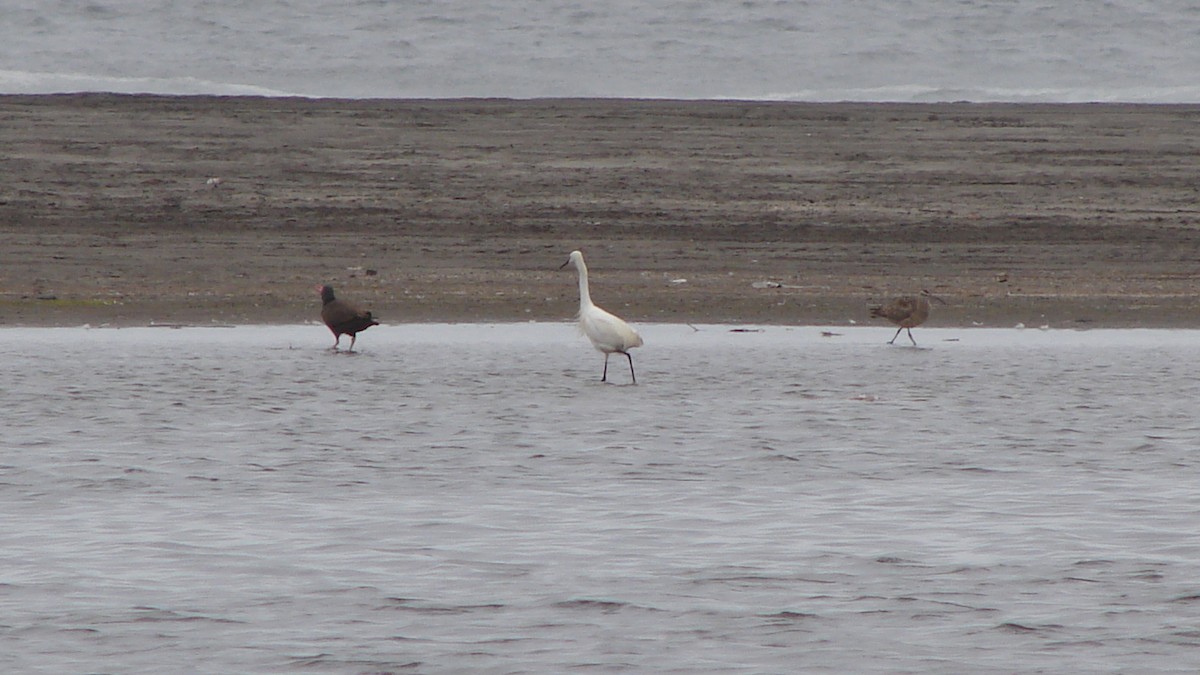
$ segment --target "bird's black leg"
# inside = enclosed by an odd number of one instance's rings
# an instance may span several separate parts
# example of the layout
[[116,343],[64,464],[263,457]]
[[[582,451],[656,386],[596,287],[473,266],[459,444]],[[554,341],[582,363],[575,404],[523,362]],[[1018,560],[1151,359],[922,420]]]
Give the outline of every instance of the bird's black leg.
[[632,382],[636,385],[636,377],[634,372],[634,368],[632,362],[632,357],[627,351],[625,354],[629,362],[630,369],[631,373]]
[[605,359],[603,373],[601,382],[606,382],[607,373],[607,369],[609,354],[605,352]]
[[911,329],[906,329],[907,331],[908,336],[914,347],[915,346],[917,345],[911,334]]
[[903,329],[903,327],[897,329],[897,331],[893,337],[888,343],[889,344],[894,344],[895,339],[899,336],[900,333]]
[[340,336],[339,334],[335,334],[335,343],[330,349],[333,351],[337,351],[339,347],[340,343]]
[[353,352],[355,343],[356,341],[356,334],[351,334],[351,344],[348,351]]

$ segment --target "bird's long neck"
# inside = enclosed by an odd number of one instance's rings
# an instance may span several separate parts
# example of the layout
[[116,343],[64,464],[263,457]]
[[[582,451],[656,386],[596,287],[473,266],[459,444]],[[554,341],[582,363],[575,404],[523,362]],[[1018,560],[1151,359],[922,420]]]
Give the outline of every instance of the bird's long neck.
[[581,259],[577,267],[579,280],[580,305],[581,311],[593,305],[592,301],[590,297],[587,267]]

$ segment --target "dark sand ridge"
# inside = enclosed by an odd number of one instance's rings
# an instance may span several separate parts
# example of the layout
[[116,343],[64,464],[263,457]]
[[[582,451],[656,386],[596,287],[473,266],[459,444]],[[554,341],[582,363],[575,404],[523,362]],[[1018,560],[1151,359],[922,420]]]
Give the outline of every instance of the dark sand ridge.
[[569,320],[577,305],[574,274],[557,269],[574,247],[587,254],[595,301],[632,321],[869,324],[868,304],[925,287],[945,298],[929,325],[1200,326],[1200,106],[952,104],[809,104],[611,100],[535,100],[356,101],[246,98],[70,95],[0,97],[0,238],[0,325],[314,322],[320,310],[315,286],[330,282],[342,297],[374,310],[383,321]]

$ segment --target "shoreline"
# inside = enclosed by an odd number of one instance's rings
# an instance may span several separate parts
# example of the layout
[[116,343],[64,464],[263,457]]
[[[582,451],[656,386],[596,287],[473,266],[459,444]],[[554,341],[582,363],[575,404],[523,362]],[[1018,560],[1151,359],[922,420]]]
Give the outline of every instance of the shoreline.
[[950,302],[936,309],[929,326],[1200,327],[1200,106],[1183,104],[813,103],[639,99],[323,99],[85,94],[0,97],[0,141],[6,149],[0,211],[0,326],[178,323],[281,324],[314,321],[320,309],[314,287],[328,282],[346,299],[370,309],[385,323],[568,321],[577,308],[575,276],[557,268],[573,248],[586,252],[596,303],[632,322],[873,326],[866,307],[895,295],[927,288]]

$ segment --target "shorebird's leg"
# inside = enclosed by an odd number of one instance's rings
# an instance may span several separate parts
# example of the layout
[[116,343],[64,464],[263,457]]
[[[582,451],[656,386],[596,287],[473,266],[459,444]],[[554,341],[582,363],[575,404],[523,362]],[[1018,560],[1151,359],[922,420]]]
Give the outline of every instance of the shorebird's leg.
[[627,351],[625,354],[629,362],[630,369],[631,373],[632,382],[636,385],[636,376],[634,372],[634,369],[631,356]]
[[610,355],[609,353],[605,353],[605,357],[604,368],[601,381],[604,382],[606,381],[608,360]]
[[353,352],[355,343],[356,341],[356,334],[351,334],[351,340],[352,338],[351,344],[348,351]]
[[917,344],[912,336],[911,332],[911,328],[907,329],[906,328],[908,336],[913,345],[914,346],[918,345]]
[[899,336],[900,333],[903,329],[903,327],[900,327],[895,334],[891,340],[889,340],[888,344],[894,344],[895,339]]

